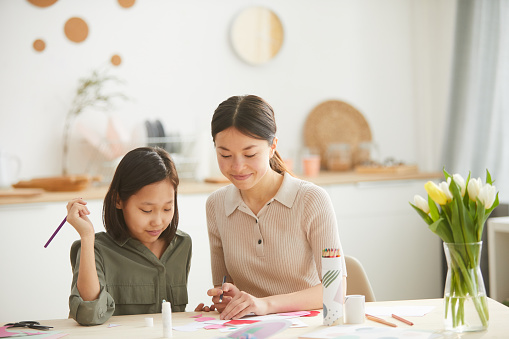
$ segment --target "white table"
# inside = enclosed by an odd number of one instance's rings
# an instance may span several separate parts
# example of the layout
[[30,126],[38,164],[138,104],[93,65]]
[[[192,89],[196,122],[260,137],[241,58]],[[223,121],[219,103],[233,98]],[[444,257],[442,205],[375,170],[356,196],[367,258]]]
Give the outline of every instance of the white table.
[[[65,339],[90,337],[101,338],[162,338],[162,319],[161,314],[146,315],[142,314],[127,316],[114,316],[103,325],[95,326],[81,326],[71,319],[63,319],[40,321],[44,325],[54,326],[54,331],[61,331],[68,334]],[[422,299],[418,300],[388,301],[367,303],[367,306],[436,306],[431,312],[422,317],[404,317],[415,324],[411,328],[417,330],[430,330],[443,333],[443,299]],[[462,334],[461,338],[506,338],[509,333],[509,308],[492,299],[488,299],[490,318],[488,331],[467,333]],[[290,328],[270,338],[297,338],[310,332],[325,328],[322,324],[322,314],[314,317],[301,317],[300,319],[310,326],[303,328]],[[194,332],[185,332],[173,331],[173,338],[212,338],[225,334],[215,330],[207,330],[201,329]],[[195,320],[191,316],[198,314],[194,312],[184,312],[180,313],[173,313],[173,326],[185,325]],[[146,327],[144,317],[154,317],[154,327]],[[399,328],[411,327],[388,317],[380,317],[398,324]],[[364,325],[375,326],[385,326],[367,319]],[[201,314],[218,318],[218,312],[202,313]],[[450,337],[457,338],[461,336],[449,332]],[[108,328],[108,324],[117,324],[121,326]]]

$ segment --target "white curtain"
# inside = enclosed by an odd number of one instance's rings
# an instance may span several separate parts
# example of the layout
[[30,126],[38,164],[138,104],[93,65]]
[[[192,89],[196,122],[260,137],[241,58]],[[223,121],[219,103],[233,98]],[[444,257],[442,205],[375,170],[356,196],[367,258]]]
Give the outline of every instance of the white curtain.
[[473,177],[481,177],[484,182],[487,168],[495,180],[501,202],[509,203],[509,0],[492,0],[488,1],[460,0],[457,4],[455,38],[451,95],[449,103],[449,117],[444,140],[443,163],[450,172],[459,173],[466,176],[470,170]]

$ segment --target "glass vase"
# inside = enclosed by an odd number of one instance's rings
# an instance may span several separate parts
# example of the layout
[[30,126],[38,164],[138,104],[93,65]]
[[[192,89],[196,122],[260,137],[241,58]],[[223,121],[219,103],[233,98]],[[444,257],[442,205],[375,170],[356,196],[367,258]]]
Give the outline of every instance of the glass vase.
[[480,261],[482,242],[475,243],[443,243],[448,267],[445,285],[444,295],[445,317],[445,329],[456,332],[481,331],[487,329],[489,322],[489,316],[486,292],[484,283],[480,268]]

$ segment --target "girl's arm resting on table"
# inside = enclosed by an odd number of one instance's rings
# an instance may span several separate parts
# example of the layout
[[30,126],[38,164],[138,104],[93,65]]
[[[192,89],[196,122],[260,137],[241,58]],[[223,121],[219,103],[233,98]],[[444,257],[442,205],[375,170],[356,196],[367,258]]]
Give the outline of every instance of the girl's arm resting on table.
[[81,253],[80,242],[75,242],[71,249],[71,261],[73,268],[73,279],[69,301],[70,316],[82,325],[98,325],[107,321],[113,314],[115,310],[115,303],[111,295],[106,291],[104,277],[99,253],[95,253],[96,262],[94,267],[98,267],[95,275],[98,279],[100,287],[100,291],[96,299],[89,301],[83,299],[77,285],[78,277],[81,270],[80,264],[81,260]]

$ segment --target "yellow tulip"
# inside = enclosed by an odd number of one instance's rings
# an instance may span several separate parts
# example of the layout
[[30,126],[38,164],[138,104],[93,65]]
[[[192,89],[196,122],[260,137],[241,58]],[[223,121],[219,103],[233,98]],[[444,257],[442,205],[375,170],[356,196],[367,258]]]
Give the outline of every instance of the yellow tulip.
[[445,205],[447,202],[447,197],[445,193],[433,182],[432,181],[428,181],[425,185],[425,189],[432,200],[440,205]]

